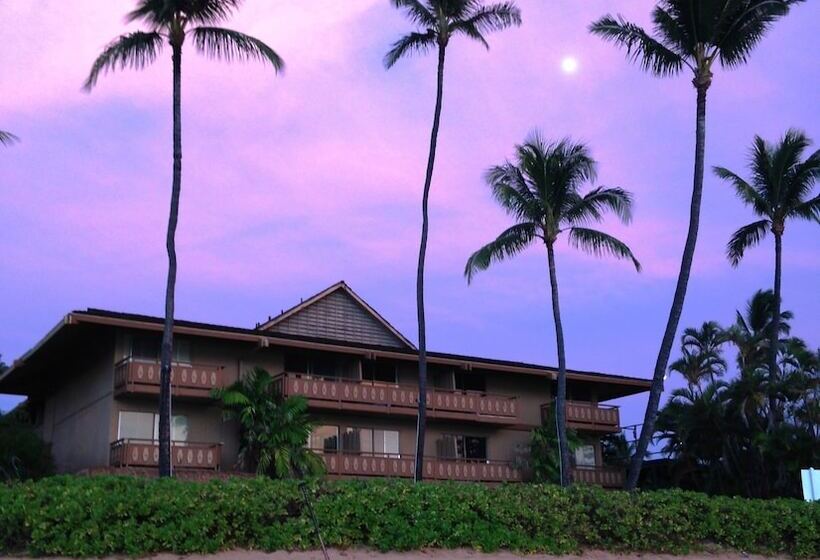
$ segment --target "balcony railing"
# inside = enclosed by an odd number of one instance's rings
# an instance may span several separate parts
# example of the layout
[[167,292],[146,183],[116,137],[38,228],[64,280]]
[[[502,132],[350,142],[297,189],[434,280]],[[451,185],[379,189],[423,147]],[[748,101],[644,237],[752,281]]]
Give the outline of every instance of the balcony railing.
[[623,487],[625,479],[625,473],[624,469],[616,467],[578,467],[572,467],[572,476],[575,483],[587,484],[601,486],[605,488],[619,488]]
[[[417,411],[418,391],[415,386],[390,384],[366,381],[315,377],[291,373],[283,373],[276,377],[279,388],[285,396],[302,395],[309,399],[311,406],[354,411],[410,415],[415,416]],[[429,417],[462,420],[474,420],[494,423],[513,424],[518,422],[518,404],[516,398],[473,391],[448,390],[435,388],[427,391],[427,413]]]
[[[568,426],[575,429],[612,433],[620,431],[619,410],[617,406],[594,404],[582,401],[566,401],[566,414]],[[542,416],[552,407],[554,400],[542,405]]]
[[[159,453],[158,441],[137,439],[121,439],[112,443],[110,449],[110,465],[114,467],[158,467]],[[189,469],[219,470],[221,461],[221,444],[215,443],[191,442],[172,442],[171,454],[174,468]]]
[[[412,478],[414,473],[414,455],[318,451],[325,463],[327,474],[332,476]],[[522,480],[521,471],[513,466],[511,462],[486,460],[456,459],[446,459],[430,457],[424,460],[424,477],[428,480],[447,480],[481,482],[518,482]]]
[[[223,387],[224,381],[224,367],[220,366],[201,364],[184,364],[174,363],[171,372],[172,395],[176,397],[203,398],[211,398],[211,391],[215,388]],[[154,395],[159,393],[160,379],[160,362],[156,361],[127,358],[117,363],[115,367],[114,384],[116,394],[141,394]]]

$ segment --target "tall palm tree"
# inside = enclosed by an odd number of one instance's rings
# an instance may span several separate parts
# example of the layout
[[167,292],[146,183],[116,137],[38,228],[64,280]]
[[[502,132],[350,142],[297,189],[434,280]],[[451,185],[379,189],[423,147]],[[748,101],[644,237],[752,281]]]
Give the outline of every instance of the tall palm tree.
[[773,302],[769,324],[768,370],[773,380],[778,378],[778,357],[780,350],[780,324],[782,257],[782,239],[787,221],[793,219],[811,220],[820,223],[820,195],[809,198],[820,173],[820,150],[815,151],[806,159],[801,161],[802,155],[811,143],[804,133],[790,129],[776,145],[771,145],[759,136],[754,139],[749,166],[752,179],[748,182],[737,174],[723,167],[715,167],[714,171],[717,176],[731,183],[740,199],[752,208],[761,219],[740,228],[733,234],[727,246],[727,255],[732,265],[738,266],[746,250],[760,243],[770,230],[774,236],[775,252]]
[[655,366],[645,417],[625,487],[635,489],[645,453],[651,438],[663,388],[663,381],[683,307],[698,235],[704,173],[706,110],[706,97],[713,78],[713,66],[716,61],[725,68],[733,68],[746,62],[751,52],[775,21],[787,13],[791,5],[804,0],[660,0],[652,12],[654,35],[649,34],[639,26],[618,16],[607,15],[591,25],[589,31],[626,49],[629,59],[638,63],[642,69],[658,76],[674,76],[686,68],[691,71],[697,96],[696,109],[696,133],[694,174],[688,231],[675,292]]
[[389,69],[402,58],[414,54],[424,54],[436,47],[438,52],[437,91],[422,201],[422,228],[418,259],[416,292],[417,306],[419,361],[419,390],[414,481],[422,481],[422,476],[426,420],[427,350],[424,302],[424,272],[429,224],[428,213],[428,201],[434,166],[443,99],[444,69],[446,50],[452,37],[462,35],[479,42],[489,50],[485,34],[521,24],[520,11],[513,1],[487,5],[481,0],[391,0],[395,8],[404,10],[406,17],[420,29],[402,37],[394,43],[384,58],[385,67]]
[[607,255],[630,260],[639,271],[640,265],[626,244],[612,236],[585,226],[603,220],[605,212],[611,211],[625,224],[631,220],[632,195],[621,188],[597,187],[582,195],[579,190],[584,183],[595,183],[598,166],[585,145],[566,139],[548,145],[538,133],[534,133],[521,145],[517,146],[515,162],[493,167],[487,172],[486,179],[495,199],[516,223],[470,256],[464,269],[468,284],[477,272],[488,268],[492,262],[498,262],[517,254],[536,241],[543,243],[547,251],[553,315],[559,367],[556,396],[556,416],[562,472],[561,483],[566,486],[570,481],[570,461],[566,429],[566,365],[563,330],[561,319],[554,246],[560,234],[566,233],[570,245],[597,256]]
[[699,328],[686,328],[681,338],[681,345],[682,357],[671,364],[668,370],[678,372],[684,377],[691,388],[700,385],[701,381],[708,377],[714,383],[716,377],[722,376],[727,371],[727,364],[722,354],[722,346],[729,340],[726,333],[716,321],[707,321]]
[[223,21],[241,4],[242,0],[137,0],[137,7],[125,16],[127,22],[140,21],[146,24],[150,30],[132,32],[121,36],[111,42],[94,62],[84,87],[88,92],[95,86],[101,74],[127,67],[142,69],[155,61],[166,40],[172,49],[173,85],[173,175],[170,210],[166,240],[168,259],[164,325],[161,350],[159,442],[159,476],[171,476],[170,433],[171,403],[170,382],[173,336],[174,301],[177,264],[175,242],[181,185],[182,150],[181,145],[181,68],[183,43],[190,36],[196,49],[207,56],[227,61],[240,60],[260,60],[271,64],[277,73],[284,68],[283,60],[268,46],[260,40],[236,31],[213,26]]
[[19,138],[13,134],[9,132],[0,130],[0,145],[8,146],[20,140]]

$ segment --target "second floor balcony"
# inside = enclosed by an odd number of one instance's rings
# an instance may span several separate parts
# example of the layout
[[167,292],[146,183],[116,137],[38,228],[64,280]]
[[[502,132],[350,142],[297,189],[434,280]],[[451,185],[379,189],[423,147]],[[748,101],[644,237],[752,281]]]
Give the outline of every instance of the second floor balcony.
[[[417,415],[418,389],[414,386],[334,378],[315,377],[302,374],[283,373],[276,377],[280,390],[285,396],[302,395],[308,399],[311,407],[369,413],[391,414],[413,416]],[[474,391],[452,390],[434,388],[427,391],[427,414],[429,418],[476,421],[497,424],[516,424],[518,420],[518,405],[517,398]]]
[[[190,364],[173,363],[171,374],[172,393],[173,397],[211,399],[211,390],[224,386],[224,367],[220,366],[194,363]],[[160,361],[144,360],[129,357],[115,364],[114,381],[114,389],[116,395],[128,394],[133,395],[158,395],[160,384]]]
[[601,486],[605,488],[622,488],[625,481],[625,469],[618,467],[604,466],[588,467],[576,466],[571,468],[573,482],[577,483]]
[[[617,433],[620,429],[619,409],[615,406],[595,404],[588,402],[567,400],[566,405],[566,412],[567,426],[572,429],[605,433]],[[554,400],[542,405],[541,410],[543,415],[553,410]]]

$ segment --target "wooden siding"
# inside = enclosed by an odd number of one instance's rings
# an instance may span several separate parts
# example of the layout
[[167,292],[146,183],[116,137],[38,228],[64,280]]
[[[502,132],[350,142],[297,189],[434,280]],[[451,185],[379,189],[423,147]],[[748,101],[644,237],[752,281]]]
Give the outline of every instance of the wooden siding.
[[337,290],[268,328],[270,332],[382,346],[405,348],[405,344],[358,303],[342,290]]

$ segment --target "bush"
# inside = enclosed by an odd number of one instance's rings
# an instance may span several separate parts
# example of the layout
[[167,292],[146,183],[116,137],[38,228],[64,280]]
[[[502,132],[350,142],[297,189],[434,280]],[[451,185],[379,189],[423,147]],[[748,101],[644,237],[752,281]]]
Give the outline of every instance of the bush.
[[50,448],[34,430],[25,417],[23,411],[17,410],[4,415],[0,415],[0,481],[23,479],[34,479],[53,474],[54,468]]
[[[327,545],[339,547],[365,546],[383,550],[470,547],[487,552],[503,548],[527,552],[567,553],[587,548],[638,552],[687,552],[711,543],[747,552],[784,553],[805,557],[820,556],[820,505],[785,499],[767,501],[717,497],[682,491],[627,493],[577,486],[566,491],[551,485],[507,485],[492,488],[476,484],[414,484],[399,481],[332,481],[313,487],[315,510]],[[318,544],[296,483],[258,478],[199,483],[119,477],[59,477],[0,486],[0,553],[27,552],[33,555],[99,556],[109,554],[143,555],[160,552],[205,553],[234,548],[271,550],[315,548]]]

